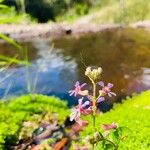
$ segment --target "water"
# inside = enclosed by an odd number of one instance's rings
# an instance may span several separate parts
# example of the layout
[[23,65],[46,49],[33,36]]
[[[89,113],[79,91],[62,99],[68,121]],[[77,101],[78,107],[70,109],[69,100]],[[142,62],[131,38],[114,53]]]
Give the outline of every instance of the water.
[[[25,66],[10,67],[7,71],[3,71],[0,75],[1,80],[8,75],[8,76],[0,85],[0,97],[8,97],[14,95],[19,95],[24,94],[29,92],[33,92],[40,93],[48,95],[56,95],[62,99],[66,99],[70,105],[71,105],[77,102],[73,97],[69,97],[68,92],[73,86],[76,81],[87,82],[89,83],[88,79],[84,76],[84,73],[86,66],[101,66],[103,69],[102,80],[106,82],[110,82],[114,84],[113,90],[117,95],[117,96],[103,103],[103,109],[105,110],[109,108],[111,103],[115,101],[119,101],[126,96],[134,93],[138,93],[142,91],[150,88],[150,33],[141,29],[116,29],[94,34],[89,34],[78,37],[67,36],[63,38],[55,40],[38,39],[38,38],[30,42],[26,42],[22,43],[28,50],[29,55],[29,59],[32,65],[28,70]],[[0,53],[9,56],[14,56],[15,51],[12,47],[5,43],[0,43]]]

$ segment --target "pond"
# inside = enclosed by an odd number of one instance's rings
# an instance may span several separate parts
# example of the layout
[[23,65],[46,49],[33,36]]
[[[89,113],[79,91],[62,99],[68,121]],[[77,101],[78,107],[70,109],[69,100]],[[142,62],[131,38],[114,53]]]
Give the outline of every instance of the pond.
[[[69,106],[77,102],[73,97],[69,97],[68,92],[74,85],[74,83],[78,80],[82,82],[89,82],[87,78],[84,75],[84,73],[86,66],[99,66],[103,68],[102,80],[106,82],[110,82],[114,84],[113,91],[118,95],[112,99],[108,99],[108,101],[102,104],[102,108],[104,111],[110,108],[112,103],[115,101],[119,102],[123,98],[134,93],[138,93],[142,91],[150,88],[150,33],[142,29],[132,29],[128,28],[126,29],[118,29],[108,30],[103,32],[97,33],[89,33],[81,36],[75,37],[68,35],[60,39],[53,40],[40,38],[34,39],[30,42],[22,42],[21,44],[28,49],[29,59],[33,66],[28,67],[22,66],[13,66],[6,70],[0,73],[0,78],[1,82],[0,87],[0,94],[1,98],[10,97],[8,96],[25,94],[29,92],[39,93],[49,95],[54,95],[68,101]],[[7,56],[14,56],[15,51],[13,47],[5,43],[0,43],[0,54],[4,54]]]

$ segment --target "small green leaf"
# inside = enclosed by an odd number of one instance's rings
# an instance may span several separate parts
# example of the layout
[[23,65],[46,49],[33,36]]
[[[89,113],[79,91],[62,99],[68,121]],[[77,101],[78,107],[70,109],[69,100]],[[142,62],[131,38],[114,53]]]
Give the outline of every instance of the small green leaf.
[[[5,9],[10,8],[8,6],[1,4],[0,5],[0,9]],[[1,1],[0,0],[0,2],[1,2]]]
[[12,39],[3,34],[0,34],[0,39],[1,39],[7,42],[12,45],[20,51],[24,51],[23,50],[22,46],[21,46]]
[[131,133],[131,130],[129,128],[125,127],[118,127],[116,130],[120,136],[125,136]]
[[113,141],[114,142],[118,142],[120,138],[120,136],[118,130],[114,130],[116,131],[111,132],[109,136]]
[[23,61],[15,58],[11,58],[1,55],[0,56],[0,61],[4,61],[9,63],[9,62],[23,65],[28,65],[26,66],[32,65],[27,61]]
[[115,147],[111,144],[105,144],[104,150],[113,150],[114,148]]

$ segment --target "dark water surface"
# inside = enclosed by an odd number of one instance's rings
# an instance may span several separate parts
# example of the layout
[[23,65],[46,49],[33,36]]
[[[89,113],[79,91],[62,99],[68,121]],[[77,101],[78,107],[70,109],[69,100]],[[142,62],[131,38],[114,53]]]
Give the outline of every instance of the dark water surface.
[[[89,82],[87,78],[84,76],[85,66],[101,66],[103,69],[102,79],[107,83],[108,82],[114,83],[113,91],[118,94],[114,99],[108,100],[110,103],[114,101],[119,101],[127,95],[130,95],[135,92],[139,92],[150,88],[150,33],[141,29],[116,29],[94,34],[89,34],[79,37],[73,37],[69,36],[56,40],[35,39],[31,42],[27,42],[21,43],[28,49],[29,57],[30,62],[31,60],[32,65],[27,72],[27,68],[23,66],[12,67],[6,71],[2,71],[0,75],[0,96],[2,97],[14,95],[21,95],[30,91],[50,95],[55,95],[63,99],[67,99],[70,105],[75,103],[75,100],[71,97],[68,96],[68,90],[72,88],[75,82],[78,80],[82,82]],[[14,56],[15,52],[14,48],[5,43],[0,43],[0,54],[4,54],[7,56]],[[107,105],[103,102],[103,106]]]

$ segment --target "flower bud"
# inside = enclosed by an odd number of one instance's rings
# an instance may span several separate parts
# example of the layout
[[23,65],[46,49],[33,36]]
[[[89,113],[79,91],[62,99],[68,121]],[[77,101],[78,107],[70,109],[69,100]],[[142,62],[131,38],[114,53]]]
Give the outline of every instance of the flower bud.
[[99,79],[102,72],[102,68],[101,67],[95,68],[97,67],[87,67],[85,73],[85,75],[89,77],[90,79],[94,81]]
[[86,136],[84,140],[85,143],[89,143],[91,141],[91,137],[90,136]]
[[105,96],[105,92],[104,94],[103,90],[99,90],[99,95],[101,96]]
[[100,139],[101,138],[99,133],[97,132],[95,132],[94,135],[94,139],[97,143]]

